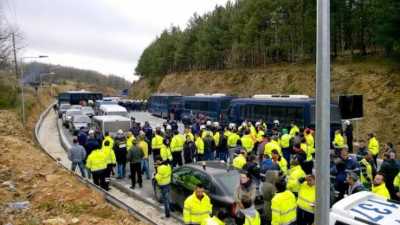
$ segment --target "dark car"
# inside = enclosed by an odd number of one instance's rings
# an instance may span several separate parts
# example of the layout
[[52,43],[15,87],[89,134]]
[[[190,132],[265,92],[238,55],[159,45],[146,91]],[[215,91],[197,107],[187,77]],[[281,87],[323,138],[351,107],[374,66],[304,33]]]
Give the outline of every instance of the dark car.
[[70,132],[74,135],[76,135],[81,128],[83,128],[85,132],[88,132],[90,124],[91,124],[91,119],[86,115],[74,115],[70,121],[69,124],[69,128]]
[[[240,175],[237,170],[229,169],[228,168],[225,163],[218,161],[207,161],[203,167],[203,162],[199,162],[191,164],[187,164],[173,170],[171,186],[171,202],[173,206],[183,210],[184,200],[193,193],[195,186],[200,182],[204,185],[206,192],[210,198],[213,205],[214,210],[221,208],[224,208],[233,215],[234,206],[234,198],[233,198],[235,190],[239,184]],[[160,193],[158,188],[154,189],[156,199],[161,202]],[[263,203],[259,204],[256,204],[256,208],[263,214]]]

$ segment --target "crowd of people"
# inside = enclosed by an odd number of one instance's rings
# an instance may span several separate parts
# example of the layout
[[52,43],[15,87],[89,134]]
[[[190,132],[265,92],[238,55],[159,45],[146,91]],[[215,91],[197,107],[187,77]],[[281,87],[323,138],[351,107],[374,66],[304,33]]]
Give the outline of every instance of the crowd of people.
[[[147,122],[142,125],[132,118],[132,128],[125,134],[121,129],[114,138],[106,131],[104,136],[90,129],[89,133],[79,132],[69,152],[69,157],[72,162],[72,171],[79,167],[83,176],[87,175],[92,177],[94,183],[108,191],[110,179],[116,169],[116,179],[127,178],[126,165],[129,164],[131,188],[142,187],[142,175],[149,179],[154,178],[161,191],[166,217],[170,217],[170,185],[173,168],[198,161],[221,160],[240,172],[240,183],[233,196],[236,205],[235,214],[236,224],[306,224],[313,225],[316,196],[314,162],[316,151],[314,141],[314,130],[309,128],[299,128],[294,122],[287,128],[281,128],[277,120],[269,127],[262,121],[253,122],[245,121],[239,126],[232,124],[221,126],[218,122],[204,121],[195,121],[192,125],[184,127],[184,132],[179,133],[177,122],[169,121],[153,129]],[[347,196],[364,190],[371,191],[387,199],[400,200],[400,181],[399,164],[396,158],[396,151],[391,143],[385,144],[382,149],[374,134],[368,134],[367,140],[360,140],[353,146],[352,124],[346,120],[344,130],[339,129],[335,132],[331,150],[327,149],[322,151],[331,151],[331,204]],[[191,195],[184,201],[183,219],[186,224],[222,224],[229,214],[222,208],[211,218],[212,204],[203,187],[200,183]],[[258,195],[262,196],[264,208],[262,217],[254,207]],[[149,161],[151,155],[155,168],[154,175],[150,174]]]

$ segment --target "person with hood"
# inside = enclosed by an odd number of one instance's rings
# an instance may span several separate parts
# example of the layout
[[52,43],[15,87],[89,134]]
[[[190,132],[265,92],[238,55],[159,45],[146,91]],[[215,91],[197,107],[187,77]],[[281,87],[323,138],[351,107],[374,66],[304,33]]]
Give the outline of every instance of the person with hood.
[[125,176],[126,169],[126,165],[127,159],[126,160],[127,152],[127,145],[126,138],[122,130],[118,130],[116,137],[114,139],[115,144],[114,145],[114,150],[116,158],[117,166],[117,179],[123,179]]
[[184,156],[184,162],[185,164],[192,163],[194,160],[196,152],[196,146],[192,138],[188,135],[187,134],[184,146],[183,154]]
[[348,189],[346,192],[346,196],[351,195],[359,192],[364,191],[366,190],[359,180],[359,178],[357,174],[353,172],[349,172],[347,175],[346,181],[348,185]]
[[271,224],[272,218],[271,202],[276,192],[276,189],[275,184],[278,180],[279,176],[279,172],[270,170],[265,173],[265,180],[263,183],[261,191],[264,201],[264,207],[266,220],[266,224]]
[[163,144],[160,150],[160,156],[162,160],[162,161],[166,161],[170,164],[172,164],[173,157],[171,151],[169,141],[169,139],[164,139]]
[[261,220],[259,212],[255,209],[253,200],[250,196],[244,195],[241,199],[240,203],[243,208],[240,209],[237,217],[235,221],[237,225],[261,225]]
[[256,197],[256,187],[252,180],[251,179],[250,175],[247,174],[247,171],[241,171],[240,174],[240,181],[234,192],[234,201],[236,205],[236,210],[243,209],[244,209],[243,205],[241,203],[241,199],[245,196],[249,196],[253,203]]

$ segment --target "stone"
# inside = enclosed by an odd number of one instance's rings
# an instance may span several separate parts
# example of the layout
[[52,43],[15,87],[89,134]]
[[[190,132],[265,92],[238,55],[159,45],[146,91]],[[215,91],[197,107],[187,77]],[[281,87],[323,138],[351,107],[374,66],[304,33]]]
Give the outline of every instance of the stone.
[[49,219],[43,221],[43,224],[60,225],[67,224],[65,220],[65,219],[58,217],[55,218]]

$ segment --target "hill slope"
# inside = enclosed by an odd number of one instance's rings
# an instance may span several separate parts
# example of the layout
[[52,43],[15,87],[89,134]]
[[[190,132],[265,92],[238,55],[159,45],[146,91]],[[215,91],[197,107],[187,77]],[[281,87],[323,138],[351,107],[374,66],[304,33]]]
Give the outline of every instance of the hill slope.
[[[308,64],[281,64],[270,66],[264,69],[227,70],[221,71],[201,71],[168,75],[157,84],[148,79],[143,79],[133,84],[131,95],[136,98],[144,98],[149,96],[151,92],[177,92],[187,95],[198,93],[223,93],[232,94],[244,97],[256,94],[306,94],[315,97],[315,66]],[[333,100],[337,100],[337,96],[343,94],[364,94],[364,119],[356,123],[356,130],[359,138],[366,138],[366,132],[375,131],[382,142],[394,142],[398,143],[397,138],[400,134],[400,119],[397,115],[400,111],[400,70],[387,62],[375,61],[373,62],[336,63],[332,68],[332,76],[331,83]]]

